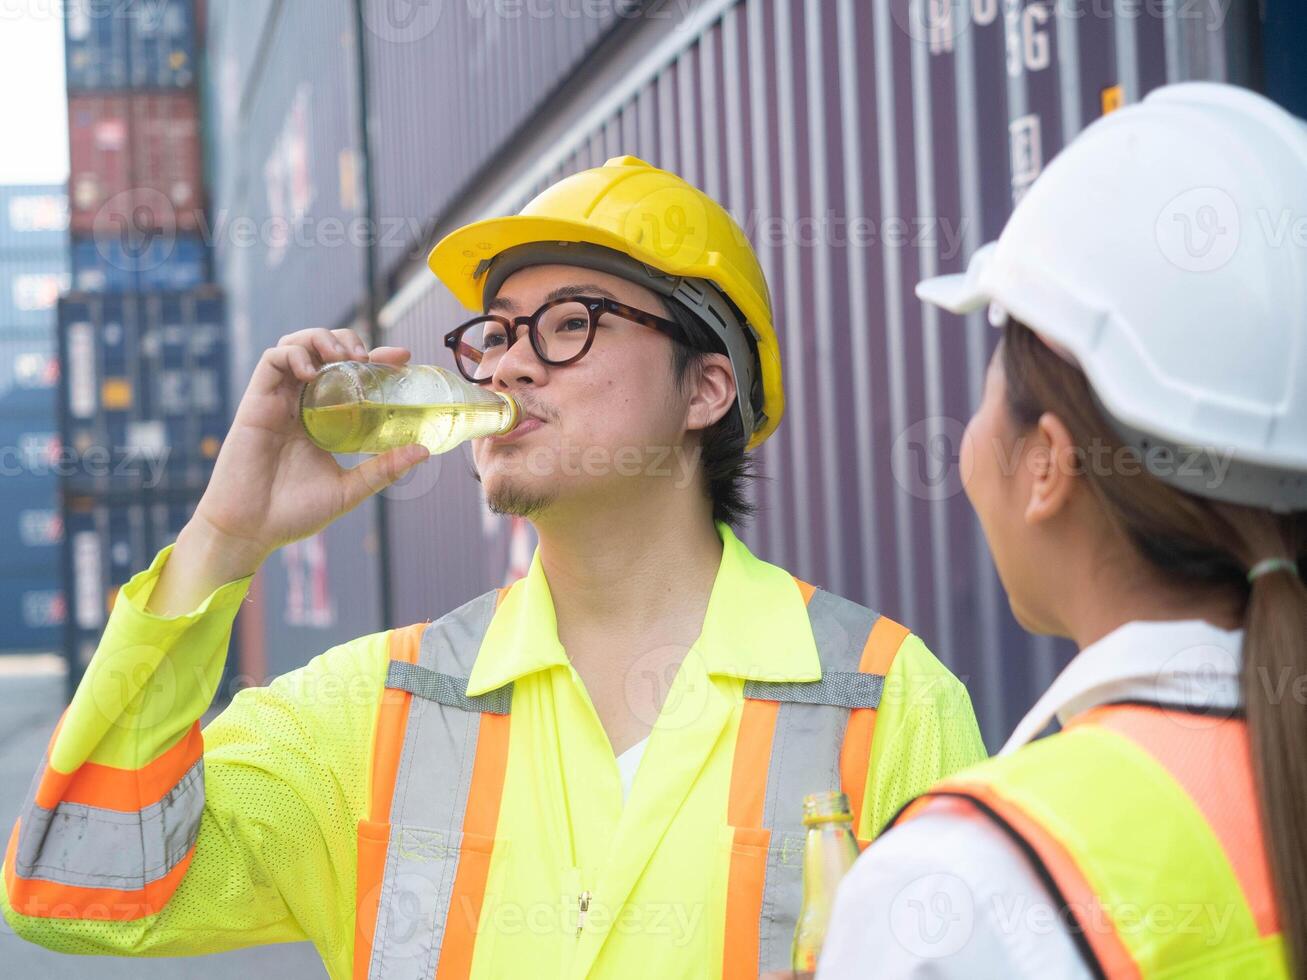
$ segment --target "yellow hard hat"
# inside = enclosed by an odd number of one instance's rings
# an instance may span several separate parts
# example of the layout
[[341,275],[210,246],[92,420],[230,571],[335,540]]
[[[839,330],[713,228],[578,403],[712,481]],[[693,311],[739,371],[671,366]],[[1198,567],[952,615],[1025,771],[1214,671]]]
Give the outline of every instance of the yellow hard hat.
[[[491,262],[509,250],[531,245],[594,246],[620,253],[668,278],[670,286],[662,291],[697,312],[723,339],[735,369],[741,414],[751,435],[747,448],[756,448],[777,428],[784,410],[781,364],[767,284],[756,256],[743,230],[722,206],[678,176],[630,155],[608,159],[603,166],[570,175],[536,195],[519,214],[474,222],[448,234],[431,251],[427,264],[460,302],[469,309],[483,310]],[[739,322],[734,315],[723,316],[695,280],[709,282],[731,302],[757,348],[754,365],[742,331],[714,321]]]

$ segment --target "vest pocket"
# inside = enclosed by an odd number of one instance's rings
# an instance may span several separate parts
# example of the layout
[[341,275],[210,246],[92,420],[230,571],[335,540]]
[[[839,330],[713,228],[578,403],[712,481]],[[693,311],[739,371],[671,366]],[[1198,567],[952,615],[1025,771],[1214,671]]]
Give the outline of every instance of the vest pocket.
[[438,958],[452,958],[469,965],[493,850],[505,841],[475,833],[450,833],[432,828],[363,820],[358,824],[358,867],[355,978],[430,975]]

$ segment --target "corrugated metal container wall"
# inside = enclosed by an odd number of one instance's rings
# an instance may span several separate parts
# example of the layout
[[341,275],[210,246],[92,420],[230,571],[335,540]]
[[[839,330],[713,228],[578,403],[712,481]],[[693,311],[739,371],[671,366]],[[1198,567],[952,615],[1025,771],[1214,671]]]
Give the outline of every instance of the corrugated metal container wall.
[[101,0],[68,0],[65,19],[66,67],[69,90],[98,90],[127,88],[129,79],[129,39],[133,17],[130,6],[119,3],[106,3]]
[[194,288],[208,281],[208,250],[200,236],[153,234],[146,238],[104,236],[80,237],[72,243],[72,289],[86,292],[123,292],[171,290],[180,291]]
[[131,179],[134,190],[131,223],[125,227],[175,229],[190,232],[197,230],[204,205],[202,162],[200,143],[198,104],[192,94],[140,93],[132,95],[130,103]]
[[227,429],[226,394],[228,388],[223,299],[217,288],[207,287],[185,293],[69,295],[60,302],[61,361],[66,367],[60,387],[62,439],[68,453],[66,487],[78,493],[135,493],[142,490],[202,490]]
[[136,5],[132,13],[132,26],[129,42],[130,85],[135,88],[188,88],[196,82],[196,12],[193,0],[150,0]]
[[262,61],[259,56],[275,0],[215,0],[210,4],[206,33],[207,78],[202,90],[207,103],[206,122],[210,132],[204,144],[209,157],[209,181],[216,216],[230,210],[237,201],[237,181],[251,178],[241,167],[243,148],[239,129],[249,85]]
[[248,249],[250,284],[259,304],[252,312],[256,342],[272,343],[282,334],[308,326],[334,326],[352,316],[364,294],[366,275],[362,218],[364,211],[358,143],[360,129],[353,12],[351,0],[327,0],[310,4],[283,4],[277,8],[257,86],[251,90],[245,117],[238,133],[247,188],[238,202],[222,205],[222,218],[232,221],[217,243],[220,262],[227,262],[232,249]]
[[243,651],[240,672],[259,684],[301,666],[333,645],[383,629],[379,585],[379,545],[376,533],[376,502],[370,500],[333,522],[324,532],[278,549],[259,570],[255,582],[262,627],[255,636],[242,632]]
[[424,232],[513,133],[621,19],[622,0],[594,0],[579,4],[460,3],[412,5],[385,0],[363,0],[369,91],[369,120],[376,213],[379,224],[379,274],[388,274],[423,237]]
[[0,185],[0,261],[12,253],[34,253],[65,252],[67,248],[68,218],[68,199],[66,186],[61,185]]
[[[97,214],[106,203],[131,189],[131,148],[128,98],[117,95],[72,95],[68,101],[70,128],[70,175],[69,186],[72,226],[75,231],[88,232],[93,230]],[[119,198],[125,213],[129,203],[127,197]]]
[[0,331],[43,329],[53,331],[56,307],[60,293],[69,287],[68,253],[66,248],[61,251],[0,253]]
[[0,418],[6,419],[36,417],[49,420],[54,418],[56,410],[55,395],[58,384],[59,366],[53,319],[53,315],[47,328],[19,331],[7,329],[0,333]]
[[[1134,16],[1087,16],[1044,0],[974,0],[963,5],[750,0],[704,4],[687,16],[700,19],[614,85],[582,93],[597,124],[541,151],[524,140],[521,156],[496,158],[525,191],[510,210],[559,177],[627,151],[680,173],[728,205],[753,240],[771,285],[786,372],[787,420],[761,452],[760,517],[744,537],[761,557],[905,622],[968,682],[989,745],[995,748],[1072,652],[1066,645],[1028,636],[1013,620],[956,470],[960,436],[975,403],[995,336],[978,315],[961,322],[922,308],[912,295],[919,277],[963,268],[971,251],[997,234],[1013,204],[1065,140],[1121,98],[1131,102],[1165,80],[1225,77],[1226,28],[1207,9],[1142,6]],[[462,501],[451,520],[433,506],[396,510],[391,530],[396,606],[406,619],[425,614],[441,580],[419,542],[453,543],[461,558],[488,576],[466,590],[489,587],[492,570],[474,564],[473,509]],[[459,311],[445,306],[434,288],[387,334],[422,357],[436,357],[435,336]],[[462,481],[443,478],[438,495],[462,494]]]

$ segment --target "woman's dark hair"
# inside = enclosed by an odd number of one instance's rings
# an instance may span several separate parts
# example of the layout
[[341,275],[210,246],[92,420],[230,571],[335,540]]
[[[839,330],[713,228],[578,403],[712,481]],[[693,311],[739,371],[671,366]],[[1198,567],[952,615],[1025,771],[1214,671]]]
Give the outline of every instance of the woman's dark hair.
[[[700,438],[701,464],[708,495],[712,502],[714,520],[723,522],[737,529],[745,524],[757,511],[748,494],[749,482],[757,478],[753,457],[745,450],[750,438],[744,433],[739,411],[733,406],[721,419],[703,431]],[[666,302],[670,317],[681,325],[685,334],[685,342],[672,342],[672,368],[674,381],[682,394],[709,354],[726,354],[725,347],[706,325],[675,300],[669,298]],[[750,336],[750,352],[757,354]]]
[[[1282,571],[1262,576],[1249,585],[1246,572],[1256,561],[1277,556],[1294,560],[1301,576],[1307,570],[1307,510],[1286,514],[1203,499],[1171,487],[1134,464],[1127,468],[1083,467],[1088,484],[1112,520],[1145,558],[1170,580],[1229,601],[1243,612],[1244,631],[1242,689],[1270,867],[1277,895],[1280,921],[1293,972],[1301,977],[1307,969],[1307,849],[1302,842],[1302,829],[1307,823],[1307,711],[1292,694],[1292,679],[1307,675],[1307,589],[1302,578]],[[1045,345],[1029,328],[1010,319],[1004,331],[1002,356],[1009,410],[1020,429],[1033,427],[1045,411],[1055,413],[1069,429],[1078,448],[1101,446],[1130,453],[1098,406],[1084,374]]]

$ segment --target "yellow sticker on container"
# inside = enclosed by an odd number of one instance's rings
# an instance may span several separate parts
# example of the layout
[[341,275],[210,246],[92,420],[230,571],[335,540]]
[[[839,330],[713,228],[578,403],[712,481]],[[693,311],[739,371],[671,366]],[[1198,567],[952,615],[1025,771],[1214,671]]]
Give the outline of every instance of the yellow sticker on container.
[[1101,95],[1102,114],[1106,115],[1122,107],[1125,102],[1124,89],[1120,83],[1103,89]]
[[126,378],[106,378],[102,384],[101,397],[102,408],[110,410],[121,410],[130,408],[132,404],[132,386],[130,380]]

